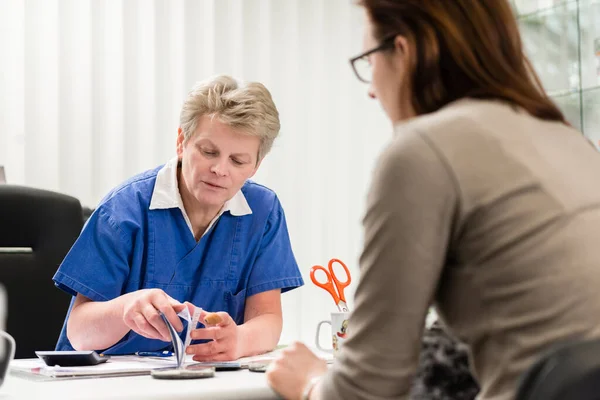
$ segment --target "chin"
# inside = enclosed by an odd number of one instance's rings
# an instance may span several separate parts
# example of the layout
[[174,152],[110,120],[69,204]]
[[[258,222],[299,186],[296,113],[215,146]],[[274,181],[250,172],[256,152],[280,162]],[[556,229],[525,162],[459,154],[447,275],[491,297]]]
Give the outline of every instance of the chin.
[[222,206],[225,202],[227,199],[223,196],[217,196],[209,194],[207,194],[203,192],[204,193],[200,193],[196,196],[195,196],[198,203],[202,205],[215,206]]

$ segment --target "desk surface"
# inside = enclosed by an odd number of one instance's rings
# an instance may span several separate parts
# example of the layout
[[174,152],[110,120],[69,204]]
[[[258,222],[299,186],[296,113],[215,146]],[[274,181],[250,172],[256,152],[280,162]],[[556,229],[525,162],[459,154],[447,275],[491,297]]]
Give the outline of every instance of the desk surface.
[[110,399],[149,400],[167,399],[171,400],[190,399],[198,400],[205,399],[274,399],[278,398],[268,385],[264,373],[255,373],[244,369],[235,371],[217,371],[214,378],[182,380],[161,380],[155,379],[148,375],[112,378],[104,378],[46,381],[35,381],[8,374],[4,383],[0,389],[0,400],[16,399],[71,400],[79,399],[90,400]]

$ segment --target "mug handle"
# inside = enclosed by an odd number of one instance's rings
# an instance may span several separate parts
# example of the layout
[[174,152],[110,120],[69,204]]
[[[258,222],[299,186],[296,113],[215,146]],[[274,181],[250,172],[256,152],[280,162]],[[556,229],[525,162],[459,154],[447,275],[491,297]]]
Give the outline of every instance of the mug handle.
[[0,340],[2,340],[9,346],[6,350],[6,358],[1,360],[0,361],[0,386],[1,386],[5,378],[9,368],[11,362],[14,358],[16,346],[14,338],[8,333],[4,331],[0,330]]
[[323,320],[318,323],[317,328],[315,340],[316,347],[321,351],[329,353],[333,353],[333,349],[328,349],[321,347],[319,340],[321,326],[324,324],[329,324],[331,327],[331,321],[327,320]]

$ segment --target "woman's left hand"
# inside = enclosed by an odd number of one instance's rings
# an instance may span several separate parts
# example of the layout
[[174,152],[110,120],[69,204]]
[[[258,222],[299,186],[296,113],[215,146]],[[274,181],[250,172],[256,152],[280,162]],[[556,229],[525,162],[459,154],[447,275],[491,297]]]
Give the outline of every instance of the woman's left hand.
[[[210,342],[190,345],[185,352],[188,354],[194,354],[193,361],[228,361],[235,360],[241,357],[238,326],[229,314],[225,312],[218,312],[221,321],[214,325],[192,330],[191,335],[191,339],[213,339]],[[208,312],[202,310],[200,317],[200,322],[203,322]]]
[[306,386],[312,378],[324,375],[327,371],[326,361],[319,358],[309,349],[302,343],[296,342],[281,351],[281,355],[273,361],[271,363],[266,373],[267,381],[274,390],[285,399],[301,399]]

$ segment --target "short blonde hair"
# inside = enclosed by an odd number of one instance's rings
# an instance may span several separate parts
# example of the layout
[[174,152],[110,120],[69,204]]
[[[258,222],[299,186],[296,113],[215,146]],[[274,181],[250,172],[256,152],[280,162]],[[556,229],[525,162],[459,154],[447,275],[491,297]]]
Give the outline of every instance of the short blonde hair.
[[262,160],[271,149],[272,145],[280,130],[279,114],[270,93],[263,84],[256,82],[242,83],[227,75],[220,75],[197,83],[189,93],[180,113],[180,126],[183,132],[185,141],[192,137],[196,130],[199,119],[205,115],[216,117],[222,122],[236,129],[240,129],[249,135],[260,137],[258,160]]

